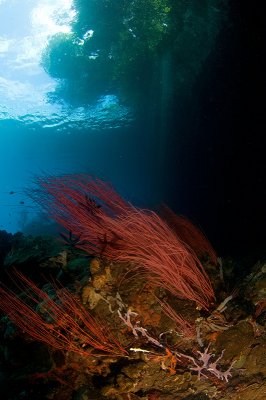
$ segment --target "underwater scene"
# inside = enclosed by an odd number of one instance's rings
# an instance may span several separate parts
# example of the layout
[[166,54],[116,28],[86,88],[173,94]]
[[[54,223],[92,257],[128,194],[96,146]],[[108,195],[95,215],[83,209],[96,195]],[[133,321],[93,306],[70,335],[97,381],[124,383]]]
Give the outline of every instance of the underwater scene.
[[0,0],[0,400],[266,400],[266,258],[265,211],[266,197],[265,174],[266,78],[266,33],[263,8],[259,3],[235,0]]

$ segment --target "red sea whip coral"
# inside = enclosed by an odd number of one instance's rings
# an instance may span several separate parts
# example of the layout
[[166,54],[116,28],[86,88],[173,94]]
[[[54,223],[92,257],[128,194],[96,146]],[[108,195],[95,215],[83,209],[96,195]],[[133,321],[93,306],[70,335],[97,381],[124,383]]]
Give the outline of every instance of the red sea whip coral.
[[[15,293],[8,289],[0,286],[0,309],[18,326],[31,337],[52,347],[55,349],[73,352],[82,356],[87,356],[91,355],[91,347],[94,349],[93,356],[108,354],[119,356],[125,356],[127,352],[119,341],[102,321],[92,316],[83,306],[77,297],[65,288],[60,288],[54,285],[55,295],[54,300],[45,292],[37,287],[37,285],[18,271],[14,271],[13,277],[16,281],[18,286],[26,293],[26,299],[27,303],[19,298]],[[42,313],[35,311],[36,306],[41,306]]]
[[202,231],[197,227],[193,223],[183,216],[177,215],[168,207],[164,205],[160,210],[160,214],[163,218],[182,240],[194,250],[198,257],[202,258],[207,256],[214,265],[218,264],[217,263],[217,255],[212,246]]
[[59,177],[49,177],[37,179],[38,189],[31,191],[32,197],[46,209],[51,217],[66,229],[71,232],[79,238],[77,246],[90,254],[94,254],[115,262],[129,262],[145,274],[150,283],[166,289],[178,297],[194,301],[204,309],[209,309],[214,299],[214,293],[209,279],[196,254],[158,214],[152,211],[136,208],[119,196],[111,186],[100,180],[84,174],[66,175]]

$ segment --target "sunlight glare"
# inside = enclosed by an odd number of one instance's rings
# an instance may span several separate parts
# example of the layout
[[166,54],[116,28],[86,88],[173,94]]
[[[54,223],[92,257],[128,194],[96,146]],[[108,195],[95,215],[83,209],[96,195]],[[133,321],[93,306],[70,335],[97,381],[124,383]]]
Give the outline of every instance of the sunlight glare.
[[32,26],[35,32],[40,34],[46,36],[52,35],[60,32],[67,33],[71,32],[71,27],[70,25],[73,21],[76,15],[76,13],[72,6],[73,0],[42,0],[32,11],[31,16]]

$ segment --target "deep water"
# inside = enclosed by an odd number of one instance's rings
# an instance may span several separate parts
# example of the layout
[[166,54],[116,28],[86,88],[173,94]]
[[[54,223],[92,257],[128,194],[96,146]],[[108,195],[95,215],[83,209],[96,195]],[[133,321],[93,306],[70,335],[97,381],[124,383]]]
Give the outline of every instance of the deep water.
[[[258,7],[239,1],[230,1],[228,9],[228,15],[195,76],[183,86],[175,84],[173,77],[179,67],[178,61],[170,54],[163,54],[150,74],[155,76],[131,103],[128,98],[117,102],[116,93],[102,90],[102,100],[79,104],[79,90],[69,104],[57,94],[56,103],[41,103],[40,111],[34,102],[22,105],[20,110],[15,109],[16,99],[12,101],[12,93],[5,91],[5,80],[11,79],[8,63],[4,63],[0,69],[2,76],[0,83],[1,108],[0,131],[0,185],[0,229],[14,232],[21,230],[29,233],[48,229],[38,223],[38,230],[34,225],[37,209],[24,193],[36,175],[86,172],[111,182],[126,199],[141,207],[156,207],[161,203],[166,203],[178,213],[187,216],[200,226],[221,255],[250,259],[265,258],[265,151],[263,138],[265,133],[265,25]],[[37,78],[30,74],[27,79],[34,85]],[[83,99],[89,86],[81,87]],[[52,84],[46,75],[42,82]],[[19,99],[23,98],[23,87]],[[7,35],[3,30],[0,36]]]

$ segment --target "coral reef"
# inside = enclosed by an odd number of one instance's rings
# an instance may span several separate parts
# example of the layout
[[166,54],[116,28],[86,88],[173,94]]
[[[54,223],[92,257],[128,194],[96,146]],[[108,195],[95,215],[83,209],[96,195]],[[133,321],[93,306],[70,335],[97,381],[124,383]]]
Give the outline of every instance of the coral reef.
[[[63,246],[64,262],[55,262],[53,251],[34,256],[35,270],[27,269],[27,278],[20,269],[32,257],[33,251],[29,245],[29,258],[23,255],[23,263],[18,263],[19,257],[12,255],[16,269],[4,278],[0,287],[0,308],[4,313],[0,321],[0,373],[5,400],[28,399],[148,399],[190,399],[247,400],[254,398],[261,400],[265,399],[265,300],[265,264],[259,262],[233,292],[226,290],[227,285],[223,278],[230,275],[231,262],[220,262],[220,268],[216,265],[217,259],[209,244],[197,229],[190,244],[184,244],[178,237],[176,223],[174,232],[156,213],[136,209],[118,196],[110,186],[90,178],[70,176],[41,181],[40,201],[71,233],[71,246]],[[25,254],[25,243],[35,243],[34,238],[25,236],[16,246],[16,254]],[[210,255],[205,261],[200,261],[196,254],[199,243],[203,245],[202,256]],[[48,249],[58,248],[56,242],[49,244]],[[48,282],[42,275],[49,270]],[[56,257],[62,257],[62,247]],[[193,231],[193,226],[189,222],[188,229]],[[182,218],[182,230],[186,226]],[[221,267],[225,273],[221,276]]]

